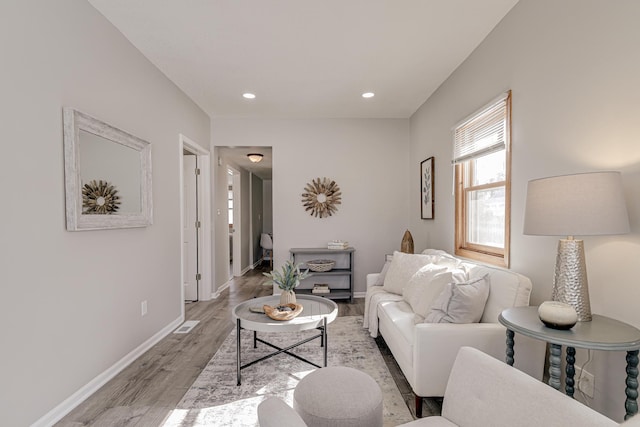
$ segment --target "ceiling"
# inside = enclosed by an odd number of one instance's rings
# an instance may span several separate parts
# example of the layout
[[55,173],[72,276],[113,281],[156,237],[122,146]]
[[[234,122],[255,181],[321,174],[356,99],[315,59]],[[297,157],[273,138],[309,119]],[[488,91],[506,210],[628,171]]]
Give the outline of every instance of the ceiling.
[[[183,1],[161,0],[87,0],[110,21],[157,67],[212,117],[329,118],[408,118],[467,57],[515,4],[518,0],[197,0]],[[253,92],[257,97],[251,101],[241,97],[244,92]],[[365,100],[360,94],[369,90],[376,96]]]

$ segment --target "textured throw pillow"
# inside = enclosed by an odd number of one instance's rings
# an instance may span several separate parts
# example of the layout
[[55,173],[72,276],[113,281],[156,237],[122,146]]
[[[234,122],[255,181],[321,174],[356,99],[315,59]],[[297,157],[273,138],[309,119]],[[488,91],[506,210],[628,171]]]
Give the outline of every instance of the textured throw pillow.
[[402,290],[409,280],[420,268],[433,261],[433,257],[428,255],[414,254],[408,254],[395,251],[390,265],[384,280],[383,289],[391,293],[402,295]]
[[427,264],[421,268],[409,279],[402,292],[403,298],[411,307],[414,313],[424,317],[435,297],[439,295],[446,284],[452,281],[452,277],[450,272],[446,272],[446,267],[442,267],[432,264]]
[[481,319],[490,289],[489,274],[483,276],[463,283],[450,283],[446,285],[441,293],[432,304],[430,312],[425,317],[425,323],[476,323]]

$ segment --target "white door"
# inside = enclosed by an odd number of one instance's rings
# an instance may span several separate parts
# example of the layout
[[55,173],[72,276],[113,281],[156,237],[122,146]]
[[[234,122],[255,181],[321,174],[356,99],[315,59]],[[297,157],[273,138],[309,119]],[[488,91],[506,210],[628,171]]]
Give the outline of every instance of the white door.
[[199,228],[197,190],[197,157],[194,155],[184,155],[183,160],[184,186],[183,190],[184,198],[184,213],[183,234],[184,238],[183,245],[183,263],[184,267],[183,272],[183,276],[184,295],[185,301],[198,301],[198,284],[199,276],[198,268],[199,264],[198,243],[198,232]]
[[233,200],[234,204],[233,217],[233,257],[234,262],[232,267],[233,275],[237,277],[242,276],[242,230],[241,215],[242,211],[241,196],[241,179],[240,172],[236,170],[233,170],[232,182]]

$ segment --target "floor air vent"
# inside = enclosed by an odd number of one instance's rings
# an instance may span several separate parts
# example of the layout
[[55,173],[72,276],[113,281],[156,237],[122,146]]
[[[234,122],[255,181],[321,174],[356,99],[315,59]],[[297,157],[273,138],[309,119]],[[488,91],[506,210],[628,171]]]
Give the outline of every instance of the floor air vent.
[[191,321],[186,321],[179,327],[174,331],[174,333],[179,334],[185,334],[190,332],[200,321],[198,320],[189,320]]

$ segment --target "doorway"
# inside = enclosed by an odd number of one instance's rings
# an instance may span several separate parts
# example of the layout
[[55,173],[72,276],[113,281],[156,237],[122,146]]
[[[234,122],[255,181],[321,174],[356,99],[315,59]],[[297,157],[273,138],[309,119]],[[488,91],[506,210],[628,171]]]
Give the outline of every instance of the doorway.
[[183,210],[184,214],[182,219],[183,227],[182,239],[183,243],[182,259],[183,265],[183,278],[184,298],[185,302],[195,302],[199,300],[199,283],[201,279],[200,266],[200,235],[199,230],[201,226],[198,207],[198,176],[199,172],[197,155],[186,150],[183,153]]
[[[256,267],[261,257],[260,236],[262,232],[272,232],[271,212],[271,191],[268,194],[269,215],[263,211],[263,206],[268,204],[263,199],[263,189],[266,181],[271,189],[272,171],[272,147],[215,146],[217,161],[215,189],[216,205],[216,230],[215,237],[217,278],[226,280],[225,286],[229,285],[231,277],[239,277]],[[252,153],[259,153],[259,161],[253,160],[248,156]],[[268,224],[264,223],[268,217]]]
[[228,221],[229,225],[229,278],[238,277],[242,275],[242,264],[241,259],[242,255],[241,246],[241,237],[242,233],[241,216],[242,209],[241,200],[241,177],[240,172],[232,167],[228,166],[227,169]]
[[[179,136],[180,176],[180,232],[181,254],[181,300],[185,302],[205,301],[212,298],[212,259],[211,255],[210,178],[210,159],[209,152],[183,135]],[[182,313],[184,316],[184,305],[182,304]]]

